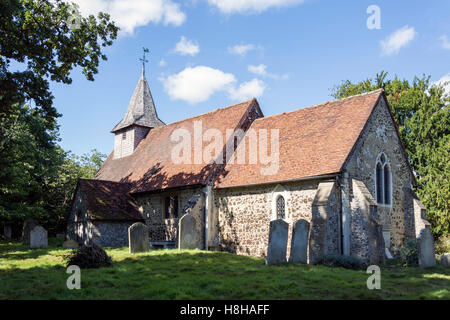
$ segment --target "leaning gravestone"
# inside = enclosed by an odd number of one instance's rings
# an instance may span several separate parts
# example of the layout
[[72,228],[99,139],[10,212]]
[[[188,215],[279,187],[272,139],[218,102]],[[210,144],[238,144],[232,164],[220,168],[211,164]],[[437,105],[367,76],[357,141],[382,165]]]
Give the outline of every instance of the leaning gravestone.
[[77,242],[73,240],[67,240],[63,242],[62,247],[65,249],[77,249],[79,246]]
[[128,230],[129,246],[129,253],[145,252],[149,250],[150,243],[149,242],[149,231],[147,226],[144,223],[138,222],[130,226]]
[[36,226],[31,230],[30,237],[30,248],[34,249],[37,248],[47,248],[48,246],[48,240],[47,231],[41,226]]
[[446,253],[441,256],[441,265],[445,267],[450,267],[450,253]]
[[422,229],[418,238],[418,244],[419,266],[422,268],[426,268],[435,267],[436,263],[434,247],[433,238],[429,227],[425,227],[427,228]]
[[8,240],[9,239],[11,239],[12,233],[12,231],[11,226],[4,226],[4,238]]
[[289,262],[296,262],[307,263],[307,250],[308,244],[310,223],[303,219],[299,219],[295,224],[293,228],[290,253]]
[[179,224],[179,228],[178,249],[197,249],[196,228],[196,222],[193,216],[189,212],[181,217]]
[[26,219],[23,226],[22,239],[23,244],[28,245],[30,244],[30,234],[33,228],[39,225],[39,224],[36,220],[32,219]]
[[286,258],[288,235],[288,223],[281,219],[270,221],[269,241],[266,260],[266,265],[270,265],[282,263],[286,263]]

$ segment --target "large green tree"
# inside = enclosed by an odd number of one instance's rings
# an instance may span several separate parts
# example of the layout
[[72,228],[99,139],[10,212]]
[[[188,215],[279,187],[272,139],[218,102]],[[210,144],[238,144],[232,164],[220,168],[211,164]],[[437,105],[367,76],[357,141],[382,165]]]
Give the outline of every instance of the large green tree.
[[[70,72],[75,67],[80,67],[88,80],[94,80],[94,76],[97,72],[100,59],[106,60],[106,56],[101,51],[102,47],[109,46],[117,36],[118,29],[110,20],[108,14],[100,13],[96,16],[83,17],[79,14],[76,6],[65,1],[59,0],[1,0],[0,5],[0,117],[8,116],[13,105],[22,105],[29,100],[33,100],[37,109],[45,120],[48,128],[52,129],[56,124],[55,120],[58,114],[52,103],[53,97],[49,89],[49,80],[67,84],[71,84]],[[19,64],[26,69],[22,71],[16,70]]]
[[57,119],[60,116],[53,104],[53,97],[49,88],[50,81],[68,84],[72,82],[70,75],[73,68],[79,68],[88,80],[94,80],[94,76],[98,71],[99,61],[107,59],[101,49],[110,45],[117,36],[118,28],[110,20],[108,14],[100,13],[96,16],[82,17],[78,12],[78,8],[67,1],[57,0],[0,0],[0,224],[10,223],[18,225],[26,218],[35,217],[51,231],[58,229],[65,217],[68,204],[78,177],[90,178],[98,167],[104,156],[96,152],[81,159],[65,152],[57,145],[59,141]]
[[450,97],[445,92],[445,84],[433,85],[429,76],[416,77],[411,81],[401,79],[396,76],[389,80],[387,72],[382,72],[375,77],[358,82],[344,81],[332,90],[332,95],[336,98],[342,98],[383,88],[386,94],[395,118],[413,170],[418,181],[417,194],[427,208],[427,216],[431,223],[433,232],[436,237],[450,233],[450,123]]

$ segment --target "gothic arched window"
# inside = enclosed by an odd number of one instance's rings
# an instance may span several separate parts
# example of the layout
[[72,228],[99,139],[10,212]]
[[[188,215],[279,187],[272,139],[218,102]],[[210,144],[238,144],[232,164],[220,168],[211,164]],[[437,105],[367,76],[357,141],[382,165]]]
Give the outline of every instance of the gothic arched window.
[[381,154],[377,161],[376,168],[376,198],[378,204],[391,205],[391,194],[392,190],[391,181],[391,174],[389,165],[385,155]]
[[285,219],[285,200],[283,196],[279,196],[276,201],[276,205],[277,219]]

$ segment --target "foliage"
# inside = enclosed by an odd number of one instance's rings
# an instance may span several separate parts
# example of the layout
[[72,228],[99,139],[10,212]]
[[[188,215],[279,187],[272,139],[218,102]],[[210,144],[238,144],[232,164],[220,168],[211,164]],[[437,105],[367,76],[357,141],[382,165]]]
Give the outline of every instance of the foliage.
[[445,253],[450,253],[450,233],[449,235],[443,236],[438,239],[435,243],[435,252],[436,254],[441,255]]
[[387,79],[387,72],[382,72],[373,79],[371,78],[355,83],[348,80],[333,88],[332,95],[336,98],[342,98],[383,88],[389,102],[411,165],[418,183],[416,193],[427,208],[427,219],[430,221],[435,238],[450,233],[450,113],[450,96],[445,94],[444,84],[437,86],[432,84],[429,77],[424,76],[420,78],[416,77],[411,81],[399,79],[396,75],[393,79]]
[[78,157],[64,151],[58,146],[59,137],[57,127],[52,130],[46,129],[46,120],[36,110],[25,105],[15,107],[9,116],[0,119],[2,129],[0,137],[0,199],[0,220],[15,226],[16,231],[20,229],[21,223],[28,218],[34,218],[51,233],[63,230],[68,208],[78,178],[92,178],[106,156],[93,149],[90,154]]
[[102,248],[94,243],[91,245],[83,245],[76,250],[75,250],[70,254],[66,256],[67,262],[67,267],[71,265],[75,265],[83,269],[94,268],[107,267],[112,266],[112,261],[103,248]]
[[359,259],[355,257],[335,254],[333,255],[326,255],[319,261],[319,265],[320,264],[331,267],[342,267],[347,269],[358,270],[364,269],[368,266],[365,264]]
[[[62,0],[1,0],[0,6],[0,118],[7,116],[14,105],[21,105],[32,99],[36,104],[36,109],[46,121],[47,129],[53,129],[56,125],[55,119],[59,116],[56,110],[52,105],[53,97],[49,89],[49,79],[53,81],[71,84],[70,71],[75,67],[80,67],[88,80],[93,80],[95,75],[98,71],[99,59],[106,60],[106,56],[101,51],[102,47],[110,46],[117,35],[118,28],[109,19],[109,15],[100,12],[97,18],[92,15],[88,17],[83,17],[79,15],[77,7]],[[18,64],[26,67],[26,71],[12,71]]]
[[399,249],[400,263],[404,266],[417,266],[418,264],[418,251],[417,240],[413,239],[411,239],[406,241],[405,246]]
[[[237,300],[241,299],[258,300],[325,299],[450,299],[450,269],[441,266],[428,270],[423,270],[417,267],[397,268],[389,268],[381,267],[382,281],[381,290],[367,290],[368,275],[365,270],[352,270],[341,268],[332,268],[322,265],[288,264],[277,266],[265,266],[264,259],[219,252],[192,250],[152,250],[145,253],[130,254],[127,247],[115,249],[106,248],[106,252],[113,259],[113,266],[108,268],[86,269],[82,271],[81,282],[81,290],[70,290],[65,287],[67,279],[65,255],[72,251],[59,246],[51,246],[47,249],[38,249],[32,250],[18,243],[0,243],[0,299],[111,299],[115,300],[128,299],[201,299]],[[53,242],[49,238],[49,246]]]

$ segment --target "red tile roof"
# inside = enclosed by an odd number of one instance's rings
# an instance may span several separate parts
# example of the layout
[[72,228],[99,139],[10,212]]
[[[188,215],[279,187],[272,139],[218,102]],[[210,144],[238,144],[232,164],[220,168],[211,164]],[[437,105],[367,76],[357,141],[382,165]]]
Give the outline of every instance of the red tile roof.
[[135,221],[144,220],[140,214],[138,205],[135,201],[129,194],[129,192],[131,185],[127,183],[120,183],[108,181],[80,179],[78,183],[78,187],[82,192],[88,213],[93,220],[126,220]]
[[[95,179],[132,183],[133,187],[131,193],[143,192],[176,187],[198,185],[204,185],[215,168],[215,165],[203,164],[175,164],[171,158],[172,148],[179,143],[171,142],[171,134],[177,129],[187,129],[194,138],[193,129],[194,121],[202,121],[203,132],[209,129],[218,129],[225,138],[227,129],[236,129],[242,124],[252,106],[259,107],[255,99],[241,103],[167,125],[152,129],[140,143],[132,155],[118,159],[113,159],[113,152],[106,160],[96,175]],[[192,143],[192,158],[194,157],[194,143]],[[203,146],[209,145],[211,142],[203,142]]]
[[[267,167],[260,164],[241,164],[227,164],[222,174],[216,182],[217,188],[285,181],[337,173],[340,171],[362,131],[378,100],[383,94],[382,89],[369,93],[329,102],[319,105],[295,111],[257,119],[252,124],[250,128],[258,132],[259,129],[279,129],[279,169],[276,174],[268,175],[261,174],[261,167]],[[249,152],[248,139],[246,140],[246,156]]]

